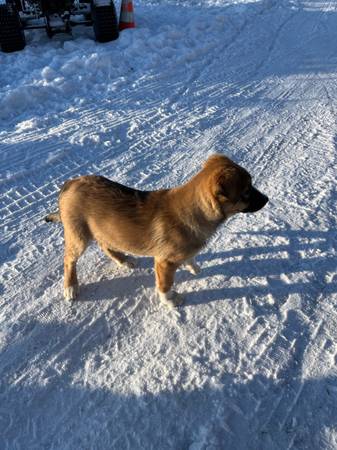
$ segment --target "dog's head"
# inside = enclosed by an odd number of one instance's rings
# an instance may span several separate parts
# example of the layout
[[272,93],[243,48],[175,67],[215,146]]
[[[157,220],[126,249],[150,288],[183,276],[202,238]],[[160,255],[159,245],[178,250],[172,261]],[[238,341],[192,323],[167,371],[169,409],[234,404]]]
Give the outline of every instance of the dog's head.
[[204,170],[207,174],[207,177],[212,198],[211,202],[213,207],[222,215],[224,219],[238,213],[253,213],[258,211],[264,207],[268,201],[268,197],[256,189],[252,184],[252,180],[250,175],[246,170],[223,155],[215,154],[208,159],[204,166]]

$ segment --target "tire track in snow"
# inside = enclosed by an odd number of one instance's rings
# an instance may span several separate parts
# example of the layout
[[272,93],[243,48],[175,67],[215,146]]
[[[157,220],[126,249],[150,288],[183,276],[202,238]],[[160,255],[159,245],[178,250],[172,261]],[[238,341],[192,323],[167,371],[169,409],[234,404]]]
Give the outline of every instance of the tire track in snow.
[[216,52],[213,53],[207,60],[203,62],[202,66],[194,70],[193,74],[189,78],[186,84],[180,88],[175,96],[171,98],[170,102],[172,109],[175,104],[179,104],[181,98],[191,91],[192,91],[191,86],[197,82],[206,71],[212,72],[212,66],[218,66],[223,54],[230,50],[232,46],[234,46],[238,40],[248,27],[252,25],[257,19],[268,11],[268,12],[277,6],[277,2],[269,1],[264,4],[261,9],[258,13],[254,15],[252,20],[246,19],[237,29],[237,30],[228,42],[225,42],[221,48],[216,48]]

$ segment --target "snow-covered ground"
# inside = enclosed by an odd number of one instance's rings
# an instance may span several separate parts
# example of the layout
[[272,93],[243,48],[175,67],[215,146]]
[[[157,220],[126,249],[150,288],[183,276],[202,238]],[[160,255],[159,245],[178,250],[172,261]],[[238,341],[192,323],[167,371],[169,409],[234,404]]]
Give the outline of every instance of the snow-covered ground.
[[[0,381],[0,449],[141,449],[214,450],[337,449],[337,232],[336,228],[337,2],[318,0],[231,1],[227,0],[144,0],[135,3],[136,29],[124,31],[117,42],[95,44],[91,28],[78,27],[73,37],[58,35],[50,41],[42,31],[29,32],[25,51],[0,55],[0,185],[1,192]],[[177,290],[186,294],[186,305],[173,311],[161,306],[154,294],[154,277],[151,260],[143,257],[134,273],[114,266],[93,244],[79,262],[79,276],[82,288],[79,300],[71,305],[62,299],[63,236],[61,226],[44,224],[42,217],[56,207],[58,189],[64,180],[82,174],[99,173],[123,183],[145,189],[173,186],[186,181],[212,152],[224,152],[252,172],[256,185],[271,198],[267,207],[255,215],[239,215],[229,221],[198,258],[203,270],[196,278],[182,269],[177,275]]]

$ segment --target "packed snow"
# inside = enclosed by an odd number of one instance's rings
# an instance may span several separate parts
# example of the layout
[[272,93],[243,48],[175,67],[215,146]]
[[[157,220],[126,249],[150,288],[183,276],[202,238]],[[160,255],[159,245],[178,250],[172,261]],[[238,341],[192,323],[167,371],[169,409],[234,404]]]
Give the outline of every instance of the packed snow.
[[[0,159],[1,212],[0,287],[0,449],[115,449],[236,450],[337,449],[337,235],[336,226],[337,2],[320,0],[142,0],[134,3],[136,28],[123,31],[117,41],[104,44],[95,43],[91,27],[75,27],[72,36],[59,34],[50,40],[42,30],[28,31],[25,50],[10,54],[0,53]],[[257,214],[239,215],[229,220],[196,259],[203,269],[196,277],[181,269],[176,276],[176,290],[185,294],[185,305],[172,311],[159,303],[154,291],[153,261],[140,257],[135,271],[117,267],[93,244],[79,261],[80,299],[72,303],[63,301],[63,227],[44,223],[43,216],[56,209],[58,191],[64,180],[83,174],[97,173],[138,189],[155,189],[182,184],[198,171],[206,157],[215,152],[226,154],[251,172],[255,185],[271,199],[267,206]]]

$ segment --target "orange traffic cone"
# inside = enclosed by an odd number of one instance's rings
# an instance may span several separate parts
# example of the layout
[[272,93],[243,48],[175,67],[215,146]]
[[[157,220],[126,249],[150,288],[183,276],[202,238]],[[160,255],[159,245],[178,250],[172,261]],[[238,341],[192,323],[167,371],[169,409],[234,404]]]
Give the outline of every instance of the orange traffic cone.
[[134,28],[135,26],[134,18],[133,1],[131,0],[122,0],[121,5],[120,17],[119,24],[119,30],[121,31],[128,28]]

